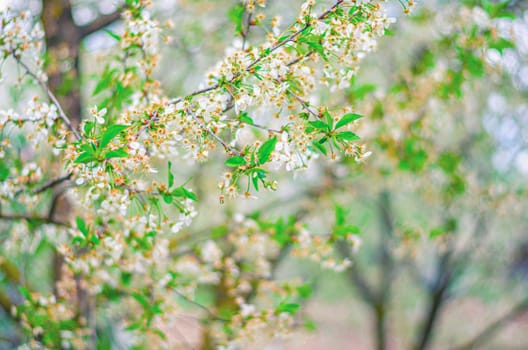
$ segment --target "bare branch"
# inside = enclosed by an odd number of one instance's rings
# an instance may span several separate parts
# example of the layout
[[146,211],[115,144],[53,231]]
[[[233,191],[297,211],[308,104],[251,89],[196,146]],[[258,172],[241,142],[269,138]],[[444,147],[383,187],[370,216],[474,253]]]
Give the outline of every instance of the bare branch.
[[52,224],[57,226],[70,227],[70,225],[66,223],[50,218],[44,217],[32,216],[25,214],[0,214],[0,221],[29,221],[36,222],[40,224]]
[[176,294],[186,301],[200,308],[208,313],[213,319],[218,320],[224,322],[229,322],[229,320],[221,317],[215,313],[205,306],[189,298],[184,294],[178,291],[175,291]]
[[[357,267],[358,262],[356,260],[346,271],[350,282],[357,288],[359,293],[361,297],[365,302],[371,306],[375,305],[377,301],[376,296],[374,292],[364,276],[359,271]],[[341,241],[336,242],[336,247],[339,254],[344,258],[350,258],[351,254],[348,246],[346,242]]]
[[252,11],[248,13],[247,12],[247,16],[245,25],[245,29],[242,30],[241,34],[243,38],[242,49],[245,50],[251,26],[253,13]]
[[108,26],[120,19],[121,15],[121,8],[112,13],[105,15],[100,15],[97,19],[90,23],[84,26],[80,26],[81,37],[83,38]]
[[37,194],[41,193],[58,185],[71,179],[72,175],[71,173],[64,175],[50,180],[44,184],[36,188],[31,191],[31,194]]
[[44,81],[43,81],[33,72],[31,70],[20,58],[14,54],[12,55],[19,65],[23,67],[26,71],[42,88],[46,93],[50,99],[57,108],[59,112],[60,117],[66,125],[73,133],[77,140],[81,140],[81,137],[72,124],[56,97]]

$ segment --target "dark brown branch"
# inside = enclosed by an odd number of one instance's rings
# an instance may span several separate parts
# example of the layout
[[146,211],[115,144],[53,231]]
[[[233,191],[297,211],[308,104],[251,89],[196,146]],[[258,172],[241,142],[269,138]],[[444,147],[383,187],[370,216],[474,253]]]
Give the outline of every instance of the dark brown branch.
[[108,15],[100,15],[97,19],[90,23],[86,25],[80,27],[81,38],[83,38],[104,28],[112,24],[120,19],[122,10],[119,9]]
[[251,26],[252,20],[253,12],[248,12],[247,15],[245,26],[245,29],[242,29],[241,34],[243,38],[243,40],[242,49],[245,50],[248,39],[249,34]]
[[[359,271],[357,266],[358,262],[356,260],[346,271],[349,280],[358,290],[360,296],[367,304],[372,305],[376,303],[376,297],[371,287],[368,283],[364,277]],[[336,247],[338,252],[342,258],[350,258],[351,254],[347,243],[343,241],[336,241]]]
[[72,175],[71,173],[64,175],[50,180],[44,184],[36,188],[31,191],[31,194],[38,194],[43,192],[56,186],[61,184],[62,183],[71,179]]
[[68,224],[57,220],[45,217],[32,216],[24,214],[0,214],[0,221],[4,220],[5,221],[23,221],[36,222],[40,224],[52,224],[57,226],[70,227]]
[[453,247],[449,247],[440,257],[436,269],[436,275],[434,280],[428,288],[428,307],[424,315],[421,330],[417,335],[416,342],[412,349],[419,350],[424,350],[430,347],[434,334],[434,330],[436,326],[442,310],[449,298],[449,290],[456,276],[456,265],[453,258]]

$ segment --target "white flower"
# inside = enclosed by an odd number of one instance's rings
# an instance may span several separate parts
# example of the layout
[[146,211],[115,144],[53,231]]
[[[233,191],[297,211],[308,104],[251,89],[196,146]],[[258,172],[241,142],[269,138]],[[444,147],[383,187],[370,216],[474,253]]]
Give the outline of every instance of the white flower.
[[99,111],[97,106],[95,106],[90,109],[90,113],[95,119],[98,124],[104,124],[105,122],[105,118],[104,118],[107,112],[107,110],[108,109],[104,108],[100,110]]
[[209,263],[215,263],[219,262],[222,257],[223,253],[222,252],[218,247],[212,240],[208,240],[203,246],[201,250],[201,253],[203,260]]
[[241,310],[240,313],[242,317],[246,317],[250,316],[254,314],[256,310],[255,306],[251,304],[242,304],[240,307]]

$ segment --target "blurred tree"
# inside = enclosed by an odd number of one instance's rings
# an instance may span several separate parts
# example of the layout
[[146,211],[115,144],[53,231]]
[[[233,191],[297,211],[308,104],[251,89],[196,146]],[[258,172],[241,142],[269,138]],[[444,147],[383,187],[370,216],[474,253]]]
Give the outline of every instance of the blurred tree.
[[[103,2],[51,0],[30,11],[1,11],[0,47],[2,65],[17,65],[18,72],[6,80],[17,83],[8,106],[1,113],[0,217],[2,233],[0,303],[4,310],[5,348],[197,348],[254,348],[285,337],[298,328],[314,329],[314,323],[299,310],[323,284],[305,265],[284,273],[294,257],[316,262],[321,268],[342,273],[368,307],[373,321],[373,338],[378,349],[392,348],[395,335],[411,349],[426,349],[436,344],[463,349],[479,348],[528,307],[517,280],[501,278],[510,264],[497,264],[489,247],[504,240],[495,233],[519,228],[526,189],[515,191],[516,177],[500,178],[493,164],[498,136],[482,122],[490,96],[498,89],[519,93],[506,62],[511,53],[523,54],[514,32],[524,10],[522,2],[469,1],[429,3],[395,29],[388,28],[396,16],[411,12],[415,1],[308,1],[293,3],[255,0],[178,2],[127,0],[118,9]],[[441,317],[449,305],[469,294],[485,297],[485,292],[499,297],[505,311],[464,343],[441,338]],[[419,317],[403,320],[412,326],[406,334],[394,326],[395,314],[405,302],[404,294],[420,300]],[[192,313],[197,335],[181,331],[186,313]],[[358,255],[360,231],[367,232],[376,224],[380,235],[363,235],[364,246]],[[368,55],[385,34],[390,34],[378,56]],[[28,99],[34,82],[45,97]]]

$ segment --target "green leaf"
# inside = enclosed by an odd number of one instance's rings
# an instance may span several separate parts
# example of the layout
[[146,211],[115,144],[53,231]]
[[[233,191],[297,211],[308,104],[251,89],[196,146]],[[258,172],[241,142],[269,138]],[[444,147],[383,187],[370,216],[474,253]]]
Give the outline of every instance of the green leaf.
[[85,151],[80,154],[75,160],[74,163],[78,163],[76,164],[83,163],[88,163],[97,160],[94,152],[90,150],[91,151]]
[[110,36],[116,40],[119,41],[121,40],[121,38],[118,34],[111,32],[113,31],[107,30],[105,28],[104,32],[105,32]]
[[250,117],[249,116],[247,112],[241,112],[239,116],[239,120],[244,123],[249,124],[254,124],[254,122],[252,118]]
[[233,156],[226,160],[225,165],[229,167],[237,167],[242,166],[247,164],[245,159],[243,157],[239,156]]
[[310,285],[309,284],[305,284],[297,287],[297,291],[300,297],[304,299],[306,299],[310,297],[312,293],[312,289]]
[[261,145],[258,151],[258,156],[259,162],[260,164],[264,164],[269,161],[272,152],[275,148],[277,142],[277,138],[278,137],[274,136]]
[[166,193],[162,194],[162,195],[164,202],[168,204],[172,204],[173,198],[173,196],[171,194]]
[[23,295],[25,299],[31,302],[33,299],[31,295],[31,294],[28,289],[23,286],[19,286],[18,288],[19,292]]
[[471,53],[468,53],[468,54],[464,56],[465,60],[465,65],[468,70],[471,74],[472,75],[476,77],[482,77],[485,73],[485,69],[482,60],[475,55]]
[[306,319],[304,323],[304,328],[309,332],[315,332],[317,329],[316,323],[312,320],[310,319]]
[[222,226],[224,225],[213,228],[211,231],[211,238],[216,239],[222,238],[222,237],[226,236],[229,232],[229,230],[227,226]]
[[312,145],[322,153],[323,155],[327,156],[327,151],[325,146],[319,142],[317,141],[313,141]]
[[291,303],[287,303],[281,302],[277,307],[276,312],[278,313],[282,313],[284,312],[292,315],[296,313],[299,310],[300,306],[299,304]]
[[349,114],[345,114],[336,124],[335,128],[338,129],[351,123],[358,119],[362,118],[362,115],[357,114],[353,113],[347,113]]
[[317,121],[309,121],[308,124],[314,128],[321,130],[329,130],[329,126],[325,123],[319,120],[315,120]]
[[337,225],[336,226],[333,233],[335,237],[344,238],[348,236],[350,234],[356,234],[356,235],[360,234],[360,230],[357,226],[347,225],[349,226],[345,225],[341,226]]
[[90,135],[93,129],[94,129],[95,123],[91,121],[86,121],[83,127],[83,128],[85,135]]
[[333,129],[333,125],[334,121],[332,116],[331,115],[328,110],[325,110],[324,115],[326,119],[328,126],[329,130],[331,130]]
[[194,201],[197,201],[197,197],[195,193],[181,186],[173,190],[171,193],[174,196],[188,198]]
[[489,43],[489,47],[495,49],[501,53],[502,54],[505,49],[514,48],[515,46],[512,42],[503,38],[499,38],[495,41],[493,41]]
[[130,156],[124,148],[118,148],[120,149],[113,150],[106,153],[104,157],[105,159],[118,158],[122,158]]
[[101,138],[99,146],[99,149],[102,149],[120,133],[128,127],[128,126],[124,125],[117,124],[109,126]]
[[88,229],[88,228],[84,220],[80,217],[76,217],[76,223],[79,230],[85,237],[87,237],[89,232]]
[[259,186],[258,181],[259,183],[259,178],[256,176],[252,176],[251,179],[252,183],[254,187],[257,192],[259,191]]
[[360,137],[354,133],[349,131],[343,131],[345,132],[341,132],[336,135],[336,139],[342,141],[349,141],[360,140]]
[[344,208],[342,206],[336,205],[335,208],[335,223],[337,226],[341,226],[345,224],[346,220],[346,212]]
[[172,162],[168,161],[168,187],[169,189],[173,186],[174,182],[174,176],[171,171]]
[[90,237],[90,241],[95,245],[97,245],[101,242],[100,241],[99,237],[95,234],[94,234]]
[[78,244],[82,247],[85,246],[85,238],[82,238],[78,236],[76,236],[71,240],[73,241],[71,241],[73,245]]
[[235,27],[237,33],[242,33],[242,28],[243,16],[245,11],[245,7],[241,4],[237,4],[229,10],[228,15],[229,18],[231,22],[235,24],[236,29]]
[[151,309],[151,304],[149,300],[143,295],[139,293],[133,293],[132,296],[144,309],[150,311]]
[[325,60],[327,60],[326,54],[324,48],[322,44],[322,35],[315,35],[310,33],[302,36],[297,39],[299,42],[306,43],[309,47],[315,51]]
[[109,65],[107,65],[102,73],[98,82],[92,93],[92,97],[97,95],[108,88],[108,87],[112,85],[112,82],[115,75],[119,71],[116,69],[109,70]]

